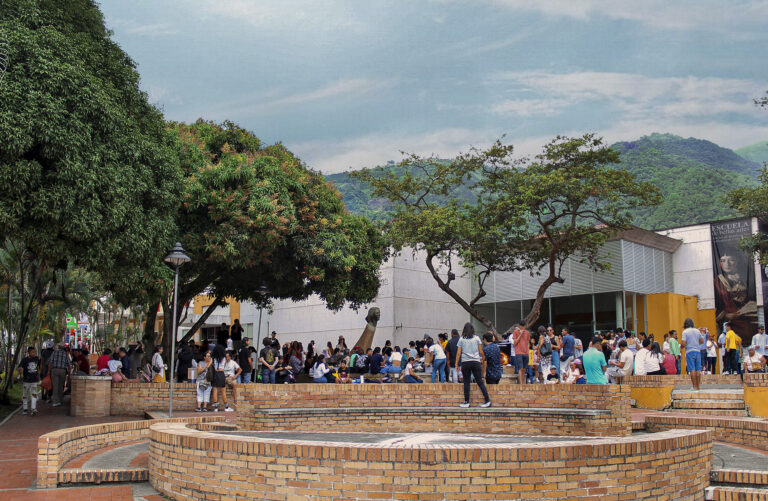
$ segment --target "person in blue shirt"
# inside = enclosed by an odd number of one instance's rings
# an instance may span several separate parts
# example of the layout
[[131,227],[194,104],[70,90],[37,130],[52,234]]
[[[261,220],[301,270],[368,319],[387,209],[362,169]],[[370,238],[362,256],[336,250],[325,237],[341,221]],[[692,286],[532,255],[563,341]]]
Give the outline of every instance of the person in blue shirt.
[[575,338],[570,333],[568,328],[562,328],[561,335],[562,339],[561,346],[562,344],[560,361],[561,373],[567,372],[570,368],[570,364],[574,359]]
[[602,338],[599,336],[594,336],[590,344],[590,348],[583,354],[583,366],[587,384],[608,384],[608,380],[604,374],[607,368],[605,357],[601,349],[602,345]]

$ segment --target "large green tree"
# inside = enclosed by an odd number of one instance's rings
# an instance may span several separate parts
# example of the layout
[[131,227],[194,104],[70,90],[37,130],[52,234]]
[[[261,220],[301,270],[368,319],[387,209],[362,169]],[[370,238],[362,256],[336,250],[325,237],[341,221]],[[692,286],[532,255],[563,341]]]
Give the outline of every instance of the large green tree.
[[[312,171],[280,144],[263,146],[256,136],[232,123],[216,124],[200,120],[193,124],[174,123],[172,127],[180,142],[180,161],[184,174],[182,202],[175,213],[178,237],[192,260],[181,269],[178,301],[181,306],[197,295],[206,294],[215,299],[186,335],[185,340],[190,338],[215,308],[224,304],[225,298],[249,300],[265,306],[273,297],[300,300],[316,293],[333,310],[348,304],[355,307],[373,300],[379,289],[378,268],[387,255],[382,233],[368,219],[350,214],[343,205],[340,194],[328,184],[320,174]],[[165,319],[171,319],[170,280],[161,280],[157,287]],[[171,322],[165,322],[164,343],[168,342]],[[152,338],[152,322],[148,322],[144,340]],[[177,315],[180,320],[186,311],[180,307]],[[262,285],[267,287],[269,294],[263,294]]]
[[[551,285],[565,282],[560,270],[568,258],[588,263],[594,270],[605,269],[607,264],[598,251],[609,236],[628,226],[632,208],[658,203],[658,190],[648,183],[638,183],[629,172],[612,167],[618,160],[618,154],[604,145],[600,138],[587,134],[576,138],[558,137],[543,147],[542,153],[533,159],[513,157],[513,147],[498,141],[487,150],[473,149],[449,162],[411,155],[402,162],[412,168],[397,173],[365,169],[352,175],[374,187],[375,195],[387,198],[396,210],[388,229],[389,242],[398,251],[406,247],[424,251],[427,266],[438,286],[475,318],[491,330],[497,327],[477,309],[477,302],[487,294],[484,287],[486,279],[494,271],[525,271],[544,276],[531,311],[524,320],[530,325],[538,319],[542,300]],[[473,297],[464,299],[455,287],[454,263],[459,263],[470,270],[476,283]],[[477,200],[469,203],[453,198],[451,194],[469,187],[477,194]]]
[[8,42],[8,69],[0,85],[0,192],[0,239],[11,238],[35,254],[44,266],[65,268],[68,263],[99,272],[104,281],[128,292],[141,281],[144,263],[161,258],[175,232],[174,216],[181,184],[175,136],[167,130],[161,112],[148,103],[146,94],[139,89],[139,76],[132,61],[113,40],[94,1],[87,0],[4,0],[0,5],[0,28]]

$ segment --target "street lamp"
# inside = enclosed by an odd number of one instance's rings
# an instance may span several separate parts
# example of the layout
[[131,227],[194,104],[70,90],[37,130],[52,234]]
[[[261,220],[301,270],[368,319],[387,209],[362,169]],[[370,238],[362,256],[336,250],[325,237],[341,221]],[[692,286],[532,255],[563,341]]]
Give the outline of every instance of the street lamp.
[[175,352],[175,345],[177,334],[177,304],[178,282],[179,268],[184,264],[190,261],[190,257],[186,255],[180,242],[177,242],[171,251],[164,259],[165,263],[174,269],[173,315],[172,324],[172,328],[170,362],[169,397],[169,417],[172,417],[173,401],[173,388],[174,374]]
[[[259,322],[257,330],[257,339],[254,345],[257,351],[259,348],[261,342],[260,333],[262,321],[262,315],[263,307],[259,305]],[[262,302],[264,297],[265,296],[270,293],[269,289],[263,281],[255,291],[262,297]]]

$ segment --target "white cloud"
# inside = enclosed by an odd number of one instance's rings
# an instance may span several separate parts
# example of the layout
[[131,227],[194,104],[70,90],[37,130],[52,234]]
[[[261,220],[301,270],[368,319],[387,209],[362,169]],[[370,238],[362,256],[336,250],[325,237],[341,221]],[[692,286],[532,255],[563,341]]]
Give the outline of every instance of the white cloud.
[[490,76],[488,83],[514,95],[535,95],[535,98],[502,100],[491,108],[497,113],[524,116],[539,114],[551,115],[564,108],[590,102],[609,110],[613,107],[621,113],[622,119],[644,120],[652,118],[660,122],[728,113],[755,116],[761,112],[752,105],[752,98],[761,94],[765,84],[749,80],[707,77],[650,77],[637,74],[606,72],[588,72],[557,73],[542,71],[505,72]]
[[134,20],[117,18],[119,19],[111,19],[109,24],[117,32],[132,35],[158,36],[178,34],[178,30],[168,23],[153,23],[145,24],[139,23]]
[[249,24],[254,27],[267,30],[275,28],[283,29],[287,28],[301,30],[306,28],[332,30],[343,28],[349,30],[360,31],[364,30],[364,24],[355,14],[355,10],[340,2],[310,2],[299,0],[205,0],[193,2],[199,4],[203,13],[209,15],[227,17]]
[[615,19],[637,21],[651,26],[677,29],[704,28],[719,30],[729,30],[738,26],[760,28],[768,21],[768,3],[763,0],[742,0],[726,2],[719,0],[592,0],[485,0],[491,4],[508,9],[537,11],[550,16],[567,17],[584,20],[600,15]]

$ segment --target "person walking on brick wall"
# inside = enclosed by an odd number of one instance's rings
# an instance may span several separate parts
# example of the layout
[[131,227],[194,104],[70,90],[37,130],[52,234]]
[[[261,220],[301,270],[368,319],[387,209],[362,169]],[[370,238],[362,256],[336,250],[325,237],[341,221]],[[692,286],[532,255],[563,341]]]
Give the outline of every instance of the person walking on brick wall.
[[52,406],[62,406],[62,397],[66,381],[71,371],[72,364],[68,354],[62,349],[62,345],[58,344],[51,356],[48,367],[52,382],[53,401]]
[[221,395],[226,411],[233,410],[228,406],[226,392],[227,380],[226,382],[225,368],[227,361],[226,353],[222,345],[217,344],[214,348],[212,354],[214,374],[214,378],[212,384],[212,400],[215,413],[219,411],[219,395]]
[[40,382],[41,360],[37,357],[35,348],[30,346],[26,357],[21,360],[18,371],[22,378],[23,389],[22,398],[23,409],[22,414],[26,414],[37,415],[37,408],[36,407]]
[[472,324],[468,322],[464,326],[461,337],[458,343],[457,356],[457,363],[461,368],[463,379],[464,403],[460,404],[461,407],[466,408],[470,406],[470,385],[473,376],[484,397],[484,403],[479,407],[491,407],[491,401],[482,374],[482,364],[486,362],[480,338],[476,336]]
[[684,321],[684,330],[682,333],[682,341],[681,345],[686,349],[686,363],[687,371],[690,376],[695,391],[700,390],[702,364],[701,357],[701,347],[706,346],[704,335],[695,327],[692,319],[689,318]]

